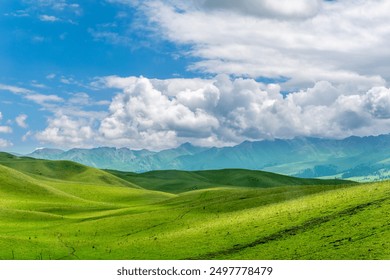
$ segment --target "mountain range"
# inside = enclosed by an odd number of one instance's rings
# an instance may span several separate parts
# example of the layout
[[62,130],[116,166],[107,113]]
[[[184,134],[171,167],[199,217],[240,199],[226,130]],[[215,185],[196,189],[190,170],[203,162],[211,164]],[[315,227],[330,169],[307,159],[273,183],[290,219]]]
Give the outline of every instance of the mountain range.
[[154,170],[203,170],[233,168],[239,168],[268,171],[288,175],[306,178],[336,178],[351,179],[359,181],[372,181],[390,178],[390,134],[377,136],[359,137],[354,136],[339,140],[331,139],[309,138],[280,139],[257,141],[252,142],[246,141],[236,146],[219,148],[215,147],[208,148],[194,146],[188,142],[176,148],[159,151],[139,150],[132,150],[128,148],[121,148],[103,147],[88,149],[72,149],[67,151],[56,149],[40,148],[26,156],[54,160],[69,160],[102,169],[109,169],[134,172],[144,172]]

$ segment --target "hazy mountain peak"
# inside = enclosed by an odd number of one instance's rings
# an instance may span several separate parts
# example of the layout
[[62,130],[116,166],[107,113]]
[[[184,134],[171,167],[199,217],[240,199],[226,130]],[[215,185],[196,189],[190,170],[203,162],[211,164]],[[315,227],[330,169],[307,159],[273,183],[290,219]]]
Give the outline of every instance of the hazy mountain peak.
[[72,149],[65,152],[58,149],[41,149],[35,151],[27,156],[48,159],[61,159],[72,160],[86,165],[108,169],[115,169],[124,171],[143,172],[153,170],[171,169],[192,170],[235,168],[258,169],[288,175],[307,177],[326,177],[352,178],[356,180],[370,180],[390,177],[390,135],[378,135],[380,136],[360,137],[352,136],[342,140],[305,137],[300,137],[292,139],[278,139],[258,141],[245,141],[235,146],[218,148],[214,147],[208,148],[195,146],[187,142],[176,148],[155,152],[147,150],[133,150],[126,148],[101,147],[90,149]]

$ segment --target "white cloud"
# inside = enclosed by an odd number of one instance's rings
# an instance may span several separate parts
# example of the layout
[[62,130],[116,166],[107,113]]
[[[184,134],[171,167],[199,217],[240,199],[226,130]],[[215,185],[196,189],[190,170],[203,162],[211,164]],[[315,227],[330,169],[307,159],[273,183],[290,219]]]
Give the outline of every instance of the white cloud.
[[36,88],[43,89],[47,88],[47,86],[43,84],[38,83],[34,81],[31,83],[31,87],[32,86]]
[[24,10],[17,10],[15,11],[10,13],[6,13],[3,15],[7,16],[20,17],[29,17],[30,15],[28,11]]
[[26,114],[21,114],[17,116],[15,120],[18,126],[23,127],[21,128],[26,128],[29,126],[26,123],[26,121],[28,117]]
[[306,1],[302,0],[288,1],[273,1],[269,0],[221,1],[191,1],[184,4],[180,1],[166,1],[150,0],[140,6],[156,31],[156,36],[161,36],[177,44],[191,47],[184,54],[198,58],[188,69],[215,74],[225,73],[238,76],[265,77],[277,79],[284,78],[288,81],[282,84],[282,88],[291,90],[312,85],[315,82],[323,80],[336,84],[348,83],[360,87],[363,92],[374,86],[384,86],[390,78],[390,71],[387,66],[390,60],[390,29],[387,12],[390,8],[390,1],[321,1]]
[[54,79],[56,76],[56,74],[52,73],[49,74],[45,77],[50,80]]
[[83,92],[79,92],[71,94],[71,97],[67,100],[69,104],[73,105],[74,106],[92,106],[96,105],[101,106],[106,106],[110,105],[110,101],[106,100],[102,100],[98,101],[93,100],[87,93]]
[[86,147],[89,143],[93,142],[93,140],[96,135],[92,129],[92,124],[90,119],[84,118],[78,118],[76,119],[59,113],[55,117],[48,120],[48,124],[47,128],[43,131],[37,133],[35,137],[39,140],[46,143],[54,143],[59,146],[68,147]]
[[11,92],[15,94],[28,94],[32,93],[32,91],[24,88],[13,86],[8,85],[0,84],[0,90],[3,90]]
[[[362,136],[388,133],[390,129],[390,89],[383,87],[374,87],[364,92],[352,88],[348,85],[334,84],[320,80],[311,87],[284,95],[280,92],[281,88],[278,84],[264,84],[251,79],[232,79],[225,75],[220,75],[212,79],[169,79],[165,80],[131,77],[124,78],[113,76],[102,78],[96,82],[101,87],[114,88],[122,90],[113,99],[107,112],[89,112],[77,113],[71,110],[62,110],[49,122],[48,127],[37,135],[39,141],[54,143],[58,145],[72,144],[82,146],[106,145],[111,146],[127,146],[133,148],[163,149],[173,147],[185,142],[206,146],[220,146],[237,144],[245,140],[255,140],[304,136],[335,138],[342,138],[354,135]],[[79,95],[82,100],[88,96]]]
[[86,88],[90,89],[90,86],[84,85],[82,81],[77,80],[73,77],[69,76],[70,77],[63,76],[62,75],[60,79],[59,77],[59,81],[63,84],[68,85],[74,85],[79,87]]
[[368,110],[368,112],[372,114],[375,117],[382,119],[390,118],[390,89],[383,87],[375,87],[368,91],[368,92],[363,101],[365,106]]
[[38,104],[43,105],[46,103],[51,102],[63,102],[64,100],[60,97],[56,95],[52,95],[34,94],[30,94],[25,96],[26,99],[33,101]]
[[342,91],[334,86],[330,82],[324,81],[320,81],[315,84],[314,87],[309,89],[300,91],[290,95],[289,98],[291,98],[294,103],[300,106],[317,105],[328,106],[332,105],[335,101],[342,93]]
[[[12,133],[12,128],[8,126],[4,126],[0,125],[0,133]],[[1,111],[0,114],[0,122],[3,118],[2,112]]]
[[73,79],[72,78],[68,78],[62,77],[60,80],[61,83],[66,84],[72,84],[73,83]]
[[229,10],[246,14],[263,17],[276,17],[305,18],[314,16],[319,11],[322,1],[316,0],[280,0],[276,1],[270,0],[243,0],[239,1],[231,0],[194,0],[194,3],[206,9],[223,10]]
[[60,97],[56,95],[46,95],[37,93],[34,91],[27,89],[8,85],[0,84],[0,90],[5,90],[18,95],[22,95],[25,99],[33,101],[38,104],[42,105],[46,105],[46,103],[50,103],[63,102],[64,100]]
[[58,17],[50,15],[43,15],[39,16],[39,19],[42,21],[49,22],[53,22],[60,21],[60,19]]
[[13,143],[7,140],[0,138],[0,148],[5,148],[13,146]]
[[89,105],[93,102],[90,100],[90,96],[87,93],[83,92],[80,92],[72,94],[72,97],[68,100],[71,104],[80,105]]
[[0,133],[12,133],[12,128],[8,126],[0,126]]
[[[110,139],[114,142],[127,142],[133,146],[139,145],[141,141],[153,148],[161,148],[165,146],[171,146],[170,141],[177,143],[177,138],[186,138],[197,137],[201,134],[203,139],[212,136],[213,130],[219,126],[218,121],[215,117],[207,113],[205,108],[195,106],[191,108],[179,102],[177,98],[171,98],[154,87],[151,80],[144,78],[137,78],[131,86],[124,88],[124,93],[116,96],[113,100],[110,106],[110,115],[103,119],[100,126],[99,131],[104,138]],[[168,137],[167,141],[156,142],[156,135]],[[197,92],[197,97],[203,93]],[[188,95],[192,95],[189,90]]]
[[22,141],[25,142],[29,139],[29,136],[30,138],[33,134],[33,132],[31,131],[29,131],[22,136]]
[[[80,94],[79,96],[82,103],[86,101],[90,103],[86,104],[74,104],[71,102],[64,106],[54,106],[48,109],[55,114],[47,120],[47,126],[44,130],[28,134],[25,138],[32,136],[41,142],[54,144],[60,147],[66,147],[70,148],[81,147],[85,147],[89,148],[98,145],[107,144],[101,138],[97,130],[102,119],[107,116],[108,112],[88,111],[82,106],[87,106],[94,102],[89,99],[85,100],[86,95]],[[72,100],[76,103],[77,96],[76,94],[76,99]]]
[[[13,16],[32,16],[37,17],[40,21],[45,22],[59,22],[57,21],[66,22],[72,24],[76,24],[77,17],[82,16],[83,10],[79,4],[75,3],[71,3],[67,0],[21,0],[26,5],[26,9],[18,12],[10,14]],[[35,37],[35,39],[45,39],[42,37]]]

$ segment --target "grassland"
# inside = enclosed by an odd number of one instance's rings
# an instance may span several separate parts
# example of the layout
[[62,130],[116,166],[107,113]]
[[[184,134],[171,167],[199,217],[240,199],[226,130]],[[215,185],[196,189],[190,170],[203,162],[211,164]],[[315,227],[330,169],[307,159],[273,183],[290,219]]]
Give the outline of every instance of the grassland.
[[390,259],[390,182],[356,184],[349,181],[300,179],[257,171],[241,170],[204,171],[200,172],[158,171],[141,174],[102,171],[66,161],[50,161],[16,157],[0,152],[0,259]]
[[265,188],[283,186],[332,185],[342,185],[354,183],[346,180],[328,179],[327,180],[298,178],[267,172],[262,172],[243,169],[224,169],[222,170],[190,171],[169,170],[159,171],[152,171],[138,174],[138,173],[116,171],[114,170],[108,170],[106,171],[126,181],[134,183],[147,189],[175,193],[179,193],[202,189],[207,189],[224,186],[229,187],[236,187]]

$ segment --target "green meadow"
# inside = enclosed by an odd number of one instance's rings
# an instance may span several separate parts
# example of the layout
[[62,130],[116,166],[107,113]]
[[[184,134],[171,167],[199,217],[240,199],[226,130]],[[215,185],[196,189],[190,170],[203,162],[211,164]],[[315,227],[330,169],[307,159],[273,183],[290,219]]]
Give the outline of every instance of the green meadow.
[[0,259],[6,260],[43,259],[106,259],[292,259],[390,259],[390,182],[384,182],[360,184],[349,181],[335,180],[301,179],[266,172],[235,169],[187,172],[183,171],[155,171],[140,174],[90,168],[73,162],[40,160],[0,153]]

